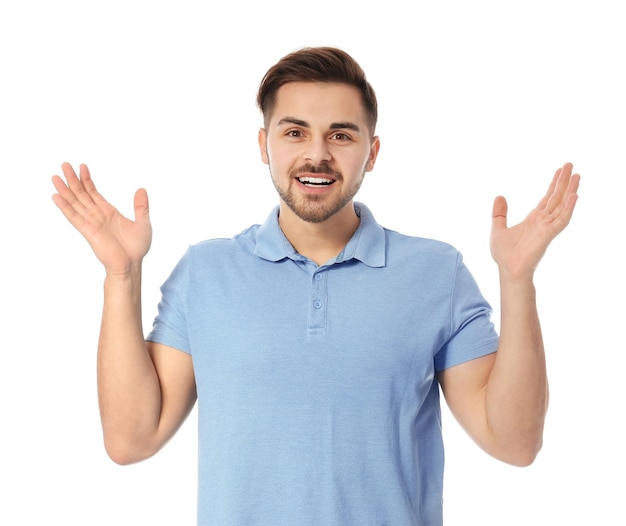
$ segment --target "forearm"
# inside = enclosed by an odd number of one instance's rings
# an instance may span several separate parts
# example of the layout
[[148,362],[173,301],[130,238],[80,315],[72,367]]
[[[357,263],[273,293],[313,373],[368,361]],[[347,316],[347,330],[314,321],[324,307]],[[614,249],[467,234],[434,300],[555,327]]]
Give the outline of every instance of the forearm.
[[496,359],[485,392],[487,422],[494,447],[502,452],[497,455],[512,463],[524,465],[532,462],[541,447],[544,423],[548,402],[548,385],[543,340],[537,311],[535,289],[531,278],[515,279],[501,276],[501,319],[500,342]]
[[161,405],[159,381],[144,340],[141,311],[141,270],[137,269],[124,276],[107,276],[104,285],[104,304],[98,351],[98,392],[101,417],[106,448],[112,458],[119,463],[127,463],[139,460],[153,453],[152,446],[158,427]]

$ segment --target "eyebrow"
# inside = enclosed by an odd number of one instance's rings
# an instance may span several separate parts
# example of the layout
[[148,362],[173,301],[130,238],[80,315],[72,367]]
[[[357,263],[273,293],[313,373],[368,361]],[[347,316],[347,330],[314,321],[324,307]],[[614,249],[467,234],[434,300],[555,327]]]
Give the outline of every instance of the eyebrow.
[[[293,117],[286,117],[278,120],[277,126],[280,126],[284,124],[291,124],[299,126],[306,128],[310,128],[310,124],[306,121]],[[333,130],[340,129],[349,129],[360,133],[360,128],[357,124],[350,122],[336,122],[330,124],[329,129]]]

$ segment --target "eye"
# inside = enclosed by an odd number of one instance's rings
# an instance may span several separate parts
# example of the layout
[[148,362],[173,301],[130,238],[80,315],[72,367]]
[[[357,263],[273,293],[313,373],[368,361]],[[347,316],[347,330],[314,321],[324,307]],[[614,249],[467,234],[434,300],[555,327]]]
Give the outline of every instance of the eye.
[[334,133],[331,137],[332,140],[341,141],[348,141],[352,140],[350,136],[346,134],[341,132],[336,132],[338,133]]
[[299,130],[290,130],[286,132],[286,136],[290,137],[297,138],[302,136],[302,132]]

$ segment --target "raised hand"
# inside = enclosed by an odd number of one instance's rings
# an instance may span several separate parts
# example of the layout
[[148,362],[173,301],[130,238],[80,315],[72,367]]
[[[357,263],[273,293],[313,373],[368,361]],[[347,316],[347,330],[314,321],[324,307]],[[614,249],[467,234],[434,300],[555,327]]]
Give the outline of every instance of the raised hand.
[[96,189],[86,165],[80,165],[79,178],[70,164],[64,162],[62,166],[65,181],[58,175],[53,176],[52,181],[57,192],[53,197],[54,202],[68,220],[83,236],[87,240],[97,257],[104,266],[107,274],[127,274],[130,270],[139,266],[151,246],[152,232],[149,216],[148,199],[145,189],[138,189],[134,197],[134,206],[135,220],[133,221],[123,216],[119,211],[106,201]]
[[567,163],[557,170],[545,196],[522,222],[512,227],[507,227],[507,202],[503,196],[496,197],[493,207],[491,241],[491,253],[500,270],[510,277],[517,278],[531,277],[550,243],[569,223],[577,200],[577,191],[580,179],[579,174],[572,174],[572,163]]

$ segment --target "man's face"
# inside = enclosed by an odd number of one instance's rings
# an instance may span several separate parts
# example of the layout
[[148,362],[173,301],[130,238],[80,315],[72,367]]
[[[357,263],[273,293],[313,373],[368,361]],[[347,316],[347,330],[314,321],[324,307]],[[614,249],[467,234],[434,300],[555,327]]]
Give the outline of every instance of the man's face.
[[268,164],[273,182],[281,199],[281,212],[284,205],[299,218],[307,222],[320,223],[344,209],[352,200],[360,188],[365,172],[372,170],[379,148],[378,137],[371,138],[360,94],[356,88],[345,84],[310,82],[292,82],[284,85],[278,91],[274,110],[267,127],[259,131],[259,144],[263,162]]

